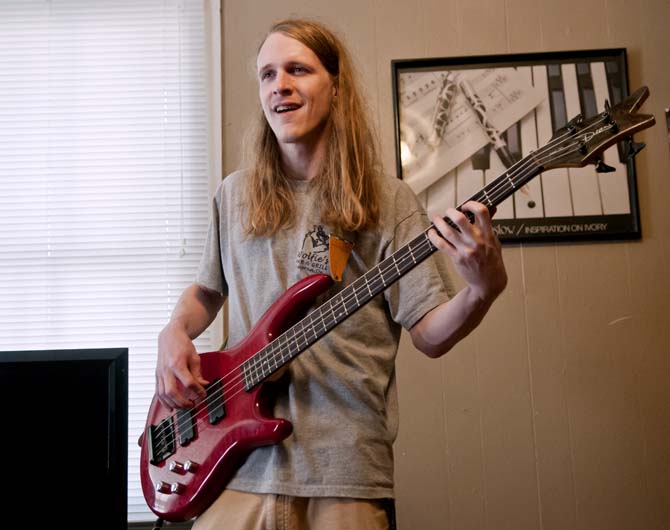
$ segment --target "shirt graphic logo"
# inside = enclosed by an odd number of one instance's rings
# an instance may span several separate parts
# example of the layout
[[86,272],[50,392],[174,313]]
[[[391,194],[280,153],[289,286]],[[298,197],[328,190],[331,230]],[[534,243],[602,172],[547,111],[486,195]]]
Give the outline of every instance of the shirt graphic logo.
[[313,225],[313,229],[307,232],[303,240],[302,248],[298,252],[296,258],[296,264],[298,268],[313,273],[329,274],[329,237],[322,225]]

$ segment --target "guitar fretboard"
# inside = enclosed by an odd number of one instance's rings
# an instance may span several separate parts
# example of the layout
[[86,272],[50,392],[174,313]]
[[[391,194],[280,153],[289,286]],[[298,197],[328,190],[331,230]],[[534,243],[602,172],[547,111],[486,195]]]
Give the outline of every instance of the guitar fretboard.
[[[250,390],[308,348],[335,327],[435,252],[437,248],[429,241],[428,232],[432,226],[374,267],[316,309],[242,364],[242,371],[246,390]],[[543,170],[532,153],[518,164],[527,167],[526,171],[518,172],[506,171],[469,199],[493,207],[501,202]],[[445,220],[453,227],[458,229],[446,216]],[[472,215],[466,212],[472,222]]]
[[384,260],[320,306],[244,363],[242,368],[246,390],[250,389],[280,368],[310,346],[417,265],[426,259],[436,250],[428,238],[427,230],[392,255]]

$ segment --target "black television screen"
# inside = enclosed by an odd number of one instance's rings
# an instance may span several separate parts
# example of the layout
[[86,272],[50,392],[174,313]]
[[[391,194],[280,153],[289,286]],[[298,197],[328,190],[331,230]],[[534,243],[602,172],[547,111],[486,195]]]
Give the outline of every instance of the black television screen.
[[0,528],[11,521],[22,524],[23,528],[50,528],[57,522],[61,528],[127,529],[128,370],[128,348],[113,349],[85,349],[0,352],[0,405],[3,411],[0,447],[4,480]]

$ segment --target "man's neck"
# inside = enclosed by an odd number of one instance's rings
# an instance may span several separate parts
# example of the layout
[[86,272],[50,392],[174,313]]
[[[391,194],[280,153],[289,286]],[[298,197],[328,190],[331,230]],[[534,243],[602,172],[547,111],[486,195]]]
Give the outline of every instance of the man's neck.
[[290,178],[298,180],[311,180],[317,176],[320,172],[325,155],[325,151],[326,147],[324,142],[320,142],[316,145],[306,145],[302,143],[288,144],[284,144],[280,146],[282,157],[282,162],[284,169]]

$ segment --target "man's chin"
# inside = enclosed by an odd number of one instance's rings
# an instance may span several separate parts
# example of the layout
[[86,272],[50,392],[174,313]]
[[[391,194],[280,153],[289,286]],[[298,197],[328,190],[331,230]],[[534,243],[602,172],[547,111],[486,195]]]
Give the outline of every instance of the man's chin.
[[304,141],[304,136],[300,134],[294,133],[284,133],[280,135],[276,135],[277,139],[280,144],[295,144]]
[[313,129],[306,131],[303,129],[283,129],[278,131],[274,131],[277,141],[281,144],[285,144],[289,145],[296,144],[305,144],[305,145],[318,143],[323,133],[323,129]]

